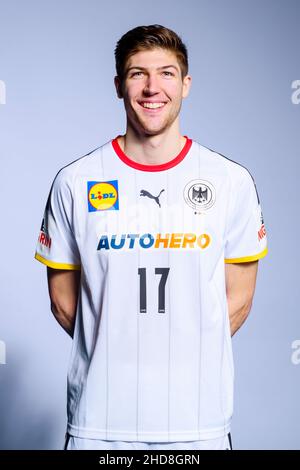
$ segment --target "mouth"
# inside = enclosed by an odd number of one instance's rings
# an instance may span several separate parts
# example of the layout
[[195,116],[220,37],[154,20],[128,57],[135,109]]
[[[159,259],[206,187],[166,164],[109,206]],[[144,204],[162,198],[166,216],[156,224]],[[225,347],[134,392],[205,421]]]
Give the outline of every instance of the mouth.
[[146,101],[142,101],[137,103],[142,107],[145,112],[149,112],[153,113],[154,112],[156,113],[163,109],[167,103],[165,102],[154,102]]

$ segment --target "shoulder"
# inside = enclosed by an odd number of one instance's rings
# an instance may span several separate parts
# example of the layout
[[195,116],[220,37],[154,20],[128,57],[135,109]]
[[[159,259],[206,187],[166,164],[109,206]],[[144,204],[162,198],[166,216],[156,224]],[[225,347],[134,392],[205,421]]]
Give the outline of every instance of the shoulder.
[[54,185],[62,185],[73,186],[75,180],[77,176],[83,176],[86,174],[88,174],[95,169],[99,168],[99,164],[101,161],[104,150],[110,145],[111,140],[103,145],[93,150],[71,162],[59,170],[54,179]]
[[197,142],[193,141],[196,147],[198,147],[200,157],[201,156],[205,159],[216,172],[219,172],[226,176],[235,183],[252,182],[254,183],[254,179],[249,169],[240,163],[212,149],[202,145]]

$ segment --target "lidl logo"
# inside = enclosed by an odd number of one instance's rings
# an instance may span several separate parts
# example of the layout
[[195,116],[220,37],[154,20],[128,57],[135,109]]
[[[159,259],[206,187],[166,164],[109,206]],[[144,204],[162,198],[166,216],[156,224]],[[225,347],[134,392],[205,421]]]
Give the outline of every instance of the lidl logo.
[[112,210],[119,210],[118,185],[117,179],[112,181],[103,182],[89,181],[88,182],[87,190],[88,194],[88,208],[89,212],[97,211]]

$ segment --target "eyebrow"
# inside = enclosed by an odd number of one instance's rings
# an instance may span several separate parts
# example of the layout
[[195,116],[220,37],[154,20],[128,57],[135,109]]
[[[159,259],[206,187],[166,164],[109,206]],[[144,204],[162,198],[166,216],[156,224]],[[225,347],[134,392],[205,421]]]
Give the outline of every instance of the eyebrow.
[[[162,66],[157,68],[157,70],[162,70],[170,68],[174,68],[178,73],[179,71],[178,67],[172,64],[171,64],[169,65]],[[126,73],[133,69],[140,70],[144,71],[148,69],[147,68],[138,66],[130,66],[126,71]]]

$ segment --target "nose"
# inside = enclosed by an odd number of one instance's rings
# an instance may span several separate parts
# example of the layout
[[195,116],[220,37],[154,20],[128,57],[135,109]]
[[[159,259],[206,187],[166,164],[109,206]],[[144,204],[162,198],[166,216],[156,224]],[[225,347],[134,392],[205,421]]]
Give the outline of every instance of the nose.
[[153,95],[159,92],[159,86],[157,78],[155,74],[149,74],[146,79],[144,89],[144,93],[147,95]]

